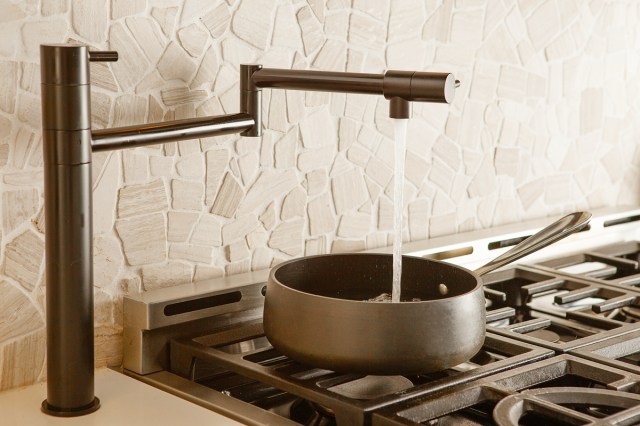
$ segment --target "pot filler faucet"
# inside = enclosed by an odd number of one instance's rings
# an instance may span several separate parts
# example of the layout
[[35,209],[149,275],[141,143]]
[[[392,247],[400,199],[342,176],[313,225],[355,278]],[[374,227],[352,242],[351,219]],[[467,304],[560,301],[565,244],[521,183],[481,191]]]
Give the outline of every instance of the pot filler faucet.
[[94,392],[93,264],[92,237],[92,194],[91,153],[235,133],[245,136],[262,136],[261,88],[269,88],[383,95],[390,100],[390,117],[395,118],[410,118],[410,101],[451,103],[457,83],[452,74],[405,71],[388,71],[382,74],[313,71],[264,68],[260,65],[240,65],[240,113],[99,130],[91,130],[89,61],[117,61],[118,52],[91,52],[86,45],[56,45],[41,45],[42,129],[44,164],[44,183],[46,275],[47,383],[47,398],[42,404],[42,411],[53,416],[70,417],[91,413],[99,408],[100,403]]

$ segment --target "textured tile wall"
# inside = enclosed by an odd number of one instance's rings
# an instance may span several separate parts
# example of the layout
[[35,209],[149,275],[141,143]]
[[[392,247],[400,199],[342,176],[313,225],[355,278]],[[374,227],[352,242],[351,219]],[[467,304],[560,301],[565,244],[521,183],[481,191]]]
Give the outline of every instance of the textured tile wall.
[[[39,43],[78,41],[99,49],[119,50],[119,63],[91,65],[93,122],[96,128],[234,112],[238,110],[238,64],[255,62],[274,67],[377,72],[390,68],[454,72],[462,82],[453,105],[416,105],[409,129],[405,191],[406,239],[416,240],[583,208],[639,202],[638,100],[640,7],[636,1],[576,0],[326,0],[216,0],[0,0],[0,191],[1,195],[0,294],[0,390],[44,379],[42,160],[40,123],[38,47]],[[378,96],[264,91],[266,133],[262,139],[223,137],[94,155],[96,336],[98,365],[120,363],[121,294],[262,268],[293,256],[371,248],[390,244],[392,213],[392,123],[387,117],[387,102]]]

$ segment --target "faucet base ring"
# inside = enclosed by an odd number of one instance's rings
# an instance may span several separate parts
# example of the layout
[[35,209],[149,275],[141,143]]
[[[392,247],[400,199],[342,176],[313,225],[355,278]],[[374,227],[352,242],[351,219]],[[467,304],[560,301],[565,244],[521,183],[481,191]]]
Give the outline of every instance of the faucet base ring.
[[46,414],[57,417],[76,417],[86,415],[94,412],[100,408],[100,402],[99,398],[95,397],[93,401],[89,404],[81,407],[68,409],[60,408],[53,406],[48,403],[46,399],[42,402],[41,411]]

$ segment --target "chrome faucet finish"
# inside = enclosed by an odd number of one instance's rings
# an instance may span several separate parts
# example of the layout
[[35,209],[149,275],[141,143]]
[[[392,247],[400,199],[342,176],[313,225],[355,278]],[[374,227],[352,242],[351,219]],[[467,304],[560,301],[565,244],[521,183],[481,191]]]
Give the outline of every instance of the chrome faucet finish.
[[409,101],[450,103],[457,83],[451,74],[401,71],[389,71],[384,74],[373,74],[275,69],[264,68],[260,65],[242,65],[240,71],[240,113],[98,130],[91,130],[90,83],[89,61],[116,61],[118,52],[90,52],[85,45],[60,44],[56,45],[41,45],[42,123],[43,131],[46,275],[47,381],[47,398],[42,404],[42,411],[55,416],[68,417],[87,414],[99,409],[100,403],[94,392],[93,266],[91,153],[235,133],[245,136],[260,136],[262,132],[261,89],[267,88],[373,94],[383,95],[391,101],[390,115],[394,118],[408,118],[410,114]]

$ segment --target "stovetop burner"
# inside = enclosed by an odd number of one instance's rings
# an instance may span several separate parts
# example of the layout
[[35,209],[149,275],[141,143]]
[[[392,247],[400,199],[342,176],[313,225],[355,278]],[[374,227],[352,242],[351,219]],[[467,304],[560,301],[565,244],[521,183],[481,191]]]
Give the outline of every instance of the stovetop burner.
[[[426,374],[380,379],[361,375],[337,373],[297,363],[272,348],[261,328],[267,270],[194,284],[181,289],[169,288],[124,297],[124,367],[127,374],[246,424],[347,426],[352,425],[473,425],[640,424],[640,241],[640,209],[595,214],[588,229],[525,259],[530,263],[484,275],[487,331],[484,347],[468,361],[446,370]],[[527,223],[407,244],[405,248],[410,255],[441,259],[474,269],[532,233],[541,223]]]
[[[225,330],[190,339],[176,339],[171,342],[171,371],[202,385],[256,406],[278,413],[288,410],[303,424],[307,423],[329,425],[335,419],[338,425],[347,424],[366,424],[371,412],[407,399],[421,397],[520,365],[553,356],[552,351],[491,334],[486,335],[485,344],[480,352],[470,360],[453,368],[434,373],[406,376],[380,377],[338,373],[303,365],[290,359],[273,349],[264,338],[261,321],[254,321],[233,329],[233,343],[229,344],[229,330]],[[296,402],[297,398],[305,399],[308,403]]]
[[640,376],[569,355],[561,355],[468,383],[427,398],[408,400],[392,407],[383,408],[372,415],[372,426],[425,424],[435,426],[461,425],[465,426],[486,425],[510,426],[515,425],[624,425],[637,424],[640,420]]
[[640,314],[640,294],[629,288],[615,287],[605,285],[577,277],[572,277],[524,266],[519,266],[484,276],[488,330],[556,350],[562,352],[604,339],[631,332],[638,328],[635,324],[639,319],[633,315]]
[[640,246],[640,242],[634,241],[627,241],[597,248],[584,252],[536,263],[536,267],[546,270],[596,281],[603,284],[615,287],[631,288],[640,292]]

